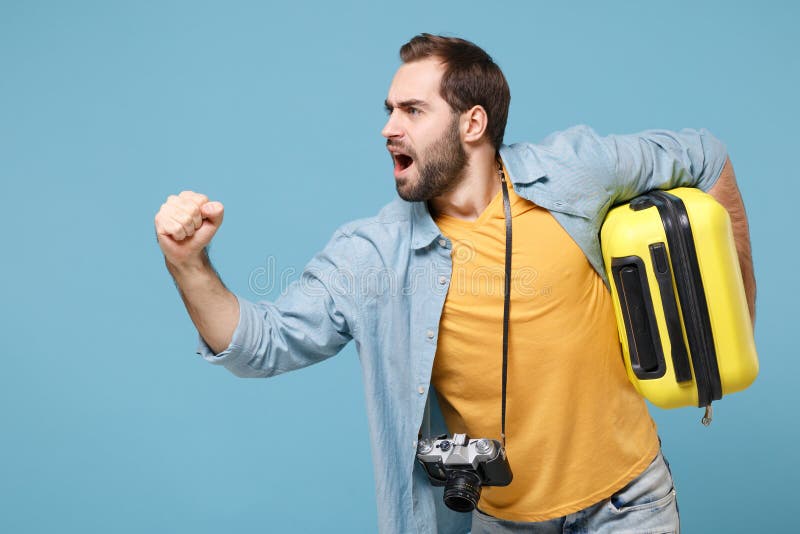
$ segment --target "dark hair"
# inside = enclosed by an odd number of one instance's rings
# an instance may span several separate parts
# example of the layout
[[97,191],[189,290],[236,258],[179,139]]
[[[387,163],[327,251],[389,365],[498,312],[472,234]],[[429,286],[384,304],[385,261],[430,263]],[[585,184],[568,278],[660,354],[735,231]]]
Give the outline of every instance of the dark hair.
[[400,48],[400,57],[404,64],[428,58],[440,58],[446,68],[441,81],[440,94],[454,112],[461,113],[476,105],[481,105],[487,113],[487,134],[494,148],[498,149],[502,143],[510,104],[510,91],[506,80],[501,70],[488,54],[475,44],[463,39],[423,33],[414,37]]

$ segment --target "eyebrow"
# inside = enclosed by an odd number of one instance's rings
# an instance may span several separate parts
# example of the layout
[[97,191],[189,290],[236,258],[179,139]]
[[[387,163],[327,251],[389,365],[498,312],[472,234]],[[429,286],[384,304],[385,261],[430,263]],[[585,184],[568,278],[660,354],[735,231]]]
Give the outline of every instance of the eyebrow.
[[385,109],[390,112],[396,107],[403,109],[411,107],[428,107],[425,101],[417,99],[410,99],[398,102],[395,107],[387,98],[384,103]]

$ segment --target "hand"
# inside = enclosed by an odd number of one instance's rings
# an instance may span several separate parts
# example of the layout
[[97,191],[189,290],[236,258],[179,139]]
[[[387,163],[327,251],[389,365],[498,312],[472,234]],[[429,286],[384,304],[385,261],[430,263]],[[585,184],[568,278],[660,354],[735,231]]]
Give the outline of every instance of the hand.
[[220,202],[209,202],[208,196],[190,191],[184,191],[177,195],[170,195],[155,216],[155,227],[158,241],[167,262],[175,266],[184,266],[204,261],[204,248],[209,244],[222,222],[225,209]]

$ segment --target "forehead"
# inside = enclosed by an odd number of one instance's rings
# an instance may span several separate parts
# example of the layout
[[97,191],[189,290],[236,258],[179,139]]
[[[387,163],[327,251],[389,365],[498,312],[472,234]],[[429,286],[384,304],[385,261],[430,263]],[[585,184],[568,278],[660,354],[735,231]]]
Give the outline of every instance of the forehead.
[[404,64],[399,67],[391,84],[387,100],[392,103],[410,100],[422,100],[432,104],[442,100],[439,91],[441,79],[444,71],[444,65],[437,59],[425,59]]

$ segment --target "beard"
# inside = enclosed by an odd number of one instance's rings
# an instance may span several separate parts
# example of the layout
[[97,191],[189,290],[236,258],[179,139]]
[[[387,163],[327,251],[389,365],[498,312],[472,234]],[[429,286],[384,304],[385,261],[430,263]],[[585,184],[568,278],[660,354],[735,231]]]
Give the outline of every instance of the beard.
[[467,155],[461,143],[458,128],[458,115],[455,115],[452,122],[440,138],[424,149],[421,157],[417,157],[416,153],[409,150],[409,154],[417,166],[418,178],[416,182],[406,179],[402,183],[398,180],[396,184],[397,193],[405,201],[427,201],[452,189],[463,179],[463,172],[467,165]]

